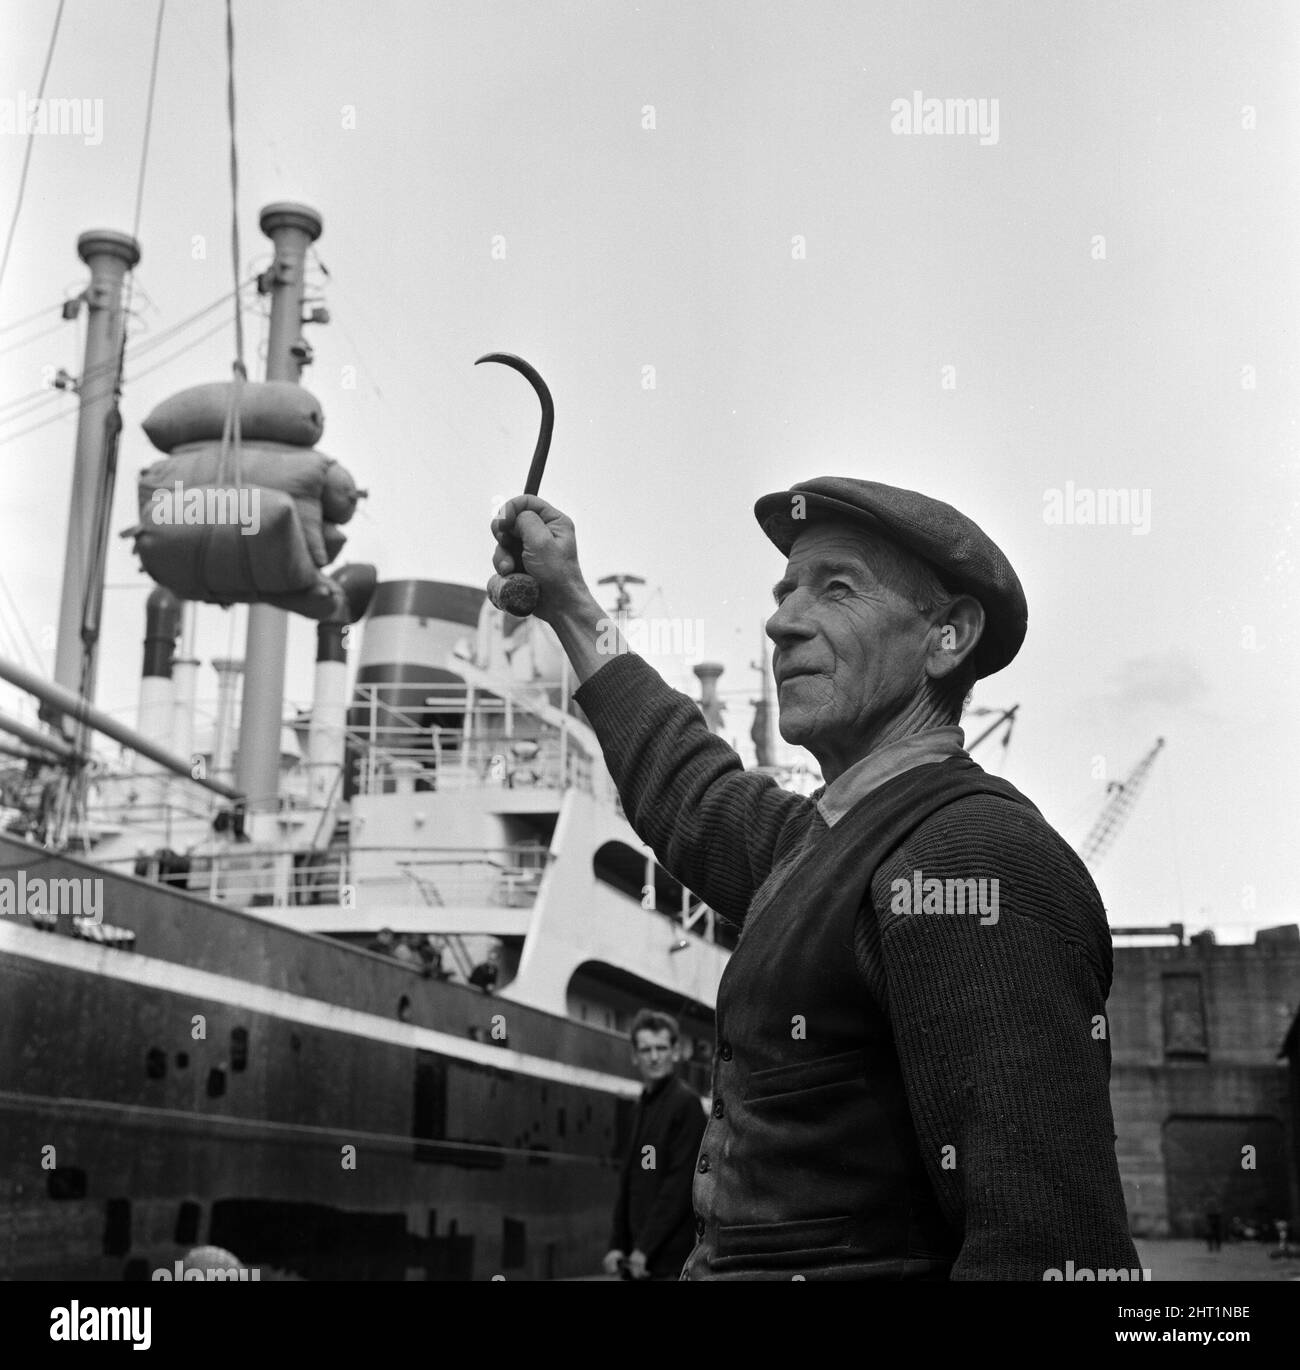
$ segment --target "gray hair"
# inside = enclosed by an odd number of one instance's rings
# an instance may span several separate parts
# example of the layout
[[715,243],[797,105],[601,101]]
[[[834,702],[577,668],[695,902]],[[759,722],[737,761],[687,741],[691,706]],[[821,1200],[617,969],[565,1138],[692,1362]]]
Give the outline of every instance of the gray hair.
[[[887,538],[864,534],[860,543],[863,558],[878,582],[903,597],[923,616],[945,613],[961,593],[950,588],[932,564]],[[938,681],[928,680],[928,687],[950,722],[959,722],[978,677],[974,648],[951,674]]]

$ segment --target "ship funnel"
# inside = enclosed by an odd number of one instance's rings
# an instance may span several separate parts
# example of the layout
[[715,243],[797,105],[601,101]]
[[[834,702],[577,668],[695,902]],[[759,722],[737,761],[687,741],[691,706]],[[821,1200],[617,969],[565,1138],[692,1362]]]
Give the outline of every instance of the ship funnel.
[[[146,602],[146,628],[143,647],[142,685],[137,725],[139,731],[160,743],[170,743],[172,698],[170,683],[172,678],[175,647],[180,629],[181,603],[173,593],[160,585],[152,591]],[[152,707],[152,699],[164,699],[162,691],[149,688],[151,682],[167,682],[164,702],[159,708]]]
[[[211,751],[212,776],[230,780],[234,747],[235,696],[244,667],[243,660],[228,658],[216,658],[210,662],[218,677],[217,712]],[[273,742],[278,746],[282,741],[278,735]]]
[[312,806],[324,808],[342,798],[339,788],[346,757],[347,675],[348,628],[365,614],[374,595],[377,582],[376,567],[359,563],[341,568],[331,576],[343,591],[348,618],[321,622],[317,628],[317,647],[313,702],[308,735],[308,756],[310,771],[310,795]]
[[347,608],[346,624],[354,624],[364,615],[369,607],[377,586],[377,570],[372,564],[349,564],[333,573],[331,577],[342,589]]
[[182,610],[182,633],[180,655],[172,657],[173,711],[171,747],[174,754],[192,764],[197,759],[194,750],[194,720],[199,662],[194,656],[193,638],[194,634],[193,604]]
[[[423,580],[400,580],[379,582],[368,614],[349,717],[350,728],[365,739],[375,755],[382,753],[388,765],[405,760],[417,762],[421,771],[433,763],[438,738],[459,739],[465,726],[464,677],[456,670],[458,646],[476,633],[485,596],[481,588]],[[417,777],[414,788],[423,789],[431,782]]]
[[717,694],[717,681],[725,669],[722,664],[711,662],[704,662],[694,665],[693,670],[700,682],[701,690],[700,707],[707,725],[713,733],[720,733],[722,728],[722,714],[725,707]]
[[[146,601],[146,627],[143,648],[143,661],[137,718],[137,732],[165,749],[171,749],[174,715],[173,658],[180,627],[180,601],[165,587],[156,587]],[[166,777],[151,777],[138,788],[141,803],[150,809],[165,802],[168,781]],[[137,754],[135,767],[150,765]]]

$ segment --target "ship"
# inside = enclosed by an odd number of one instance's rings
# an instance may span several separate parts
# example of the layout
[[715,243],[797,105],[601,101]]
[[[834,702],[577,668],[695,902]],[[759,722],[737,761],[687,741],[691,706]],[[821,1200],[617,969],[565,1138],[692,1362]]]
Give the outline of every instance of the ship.
[[[737,932],[660,864],[628,823],[555,634],[537,617],[506,612],[478,584],[383,577],[381,567],[338,563],[359,491],[341,465],[317,451],[324,415],[301,380],[314,355],[303,328],[330,320],[306,278],[323,217],[308,204],[274,201],[259,212],[271,259],[253,281],[241,279],[232,28],[227,17],[233,294],[234,362],[229,380],[194,383],[127,430],[121,409],[148,139],[146,126],[133,232],[92,227],[76,240],[88,278],[61,315],[86,322],[82,373],[50,380],[78,397],[78,422],[53,673],[0,656],[0,678],[35,703],[0,722],[0,1279],[146,1281],[227,1273],[263,1280],[557,1280],[597,1276],[641,1086],[627,1035],[637,1011],[650,1007],[678,1020],[680,1072],[708,1107],[717,989]],[[95,706],[98,664],[130,645],[100,640],[107,547],[114,530],[130,535],[148,581],[135,726]],[[752,736],[758,770],[807,794],[815,772],[776,761],[770,669],[762,660]],[[316,621],[312,705],[285,708],[288,614]],[[198,615],[249,606],[244,653],[198,659]],[[109,529],[120,447],[133,456],[154,447],[138,482],[140,523]],[[265,377],[248,377],[241,315],[251,286],[267,306]],[[694,664],[704,722],[723,732],[718,663]],[[633,575],[616,574],[611,620],[626,627]],[[196,682],[205,663],[218,677],[210,728]],[[972,745],[1014,720],[1010,709]]]
[[[678,1018],[683,1077],[707,1094],[716,990],[734,934],[658,863],[627,823],[554,634],[542,621],[502,612],[474,585],[380,578],[373,567],[318,570],[331,608],[318,618],[314,703],[286,718],[282,695],[285,610],[252,593],[246,657],[213,659],[219,682],[215,727],[195,729],[194,603],[160,582],[148,596],[136,727],[93,705],[106,517],[103,474],[118,441],[124,284],[140,250],[129,234],[94,229],[77,240],[91,279],[79,300],[89,319],[55,680],[0,660],[0,676],[40,702],[39,725],[5,715],[0,849],[0,1275],[12,1279],[166,1279],[197,1251],[265,1279],[458,1280],[579,1278],[597,1273],[639,1086],[626,1035],[631,1017],[646,1006]],[[304,248],[322,229],[314,209],[279,202],[260,215],[276,256],[261,285],[272,298],[267,382],[232,377],[247,444],[258,384],[295,388],[310,354],[301,337]],[[699,667],[706,713],[718,668]]]

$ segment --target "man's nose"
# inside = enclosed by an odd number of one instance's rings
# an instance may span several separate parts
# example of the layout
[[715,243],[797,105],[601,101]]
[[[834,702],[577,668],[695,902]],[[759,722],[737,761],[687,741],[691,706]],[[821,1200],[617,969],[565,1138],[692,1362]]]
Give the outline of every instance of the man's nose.
[[786,596],[776,608],[765,624],[765,633],[778,649],[813,636],[813,626],[808,622],[802,610],[804,591],[796,590]]

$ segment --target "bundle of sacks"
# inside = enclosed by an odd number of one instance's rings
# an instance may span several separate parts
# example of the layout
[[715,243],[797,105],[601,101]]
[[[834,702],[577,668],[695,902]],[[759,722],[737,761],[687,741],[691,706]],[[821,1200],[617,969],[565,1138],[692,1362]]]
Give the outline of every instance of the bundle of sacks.
[[154,447],[169,455],[142,471],[138,484],[140,524],[128,531],[148,575],[183,598],[213,603],[263,602],[319,620],[337,617],[347,608],[340,587],[321,570],[336,559],[346,540],[339,526],[350,519],[362,494],[344,466],[313,449],[324,429],[318,400],[294,382],[242,382],[239,387],[240,444],[222,444],[232,401],[233,381],[199,385],[164,400],[142,424]]

